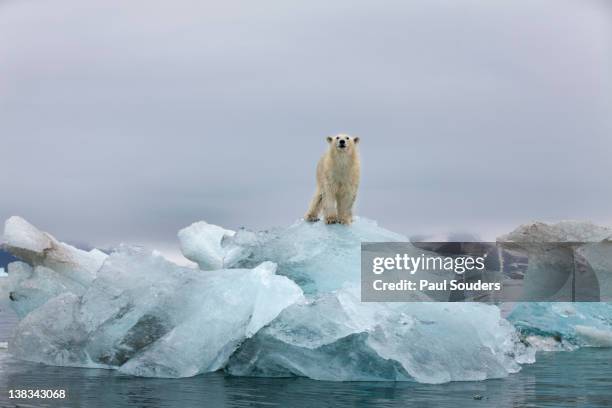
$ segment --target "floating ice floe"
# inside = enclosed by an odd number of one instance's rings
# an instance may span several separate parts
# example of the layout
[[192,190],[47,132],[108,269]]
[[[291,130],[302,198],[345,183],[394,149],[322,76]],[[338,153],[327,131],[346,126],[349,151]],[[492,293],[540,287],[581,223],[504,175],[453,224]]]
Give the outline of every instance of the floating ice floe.
[[533,302],[533,303],[519,303],[510,314],[508,318],[522,334],[528,342],[538,349],[545,350],[570,350],[580,347],[588,346],[595,347],[612,347],[612,304],[601,302],[578,302],[574,303],[564,302]]
[[534,299],[565,300],[573,296],[578,300],[612,301],[612,233],[612,229],[598,226],[588,222],[564,221],[554,224],[547,224],[539,222],[520,226],[512,232],[497,239],[497,242],[503,246],[520,249],[528,253],[529,263],[525,276],[524,287],[527,292],[525,298]]
[[[20,318],[9,344],[9,351],[19,358],[55,365],[112,368],[131,375],[161,377],[184,377],[221,369],[233,375],[262,376],[302,376],[323,380],[402,380],[435,383],[503,377],[520,369],[520,364],[534,362],[534,347],[527,346],[519,331],[501,316],[498,306],[472,303],[361,303],[359,293],[361,242],[407,241],[406,237],[379,227],[374,221],[360,218],[351,226],[298,222],[288,227],[259,232],[229,230],[200,221],[178,232],[184,256],[199,264],[200,269],[180,267],[142,248],[124,246],[107,255],[97,251],[85,252],[60,242],[21,219],[12,216],[5,226],[6,248],[26,262],[11,262],[2,295],[8,299]],[[574,322],[573,333],[605,343],[605,327],[585,319]]]
[[[521,248],[529,253],[529,263],[525,277],[524,287],[533,293],[527,296],[536,297],[556,293],[567,296],[573,290],[579,299],[586,294],[601,302],[562,302],[550,303],[544,302],[524,303],[517,305],[508,317],[533,345],[544,350],[571,349],[581,346],[612,347],[612,304],[603,301],[611,301],[612,287],[612,229],[595,225],[589,222],[571,221],[565,221],[554,224],[548,224],[539,222],[520,226],[512,232],[499,238],[500,244]],[[549,290],[544,295],[541,290]]]

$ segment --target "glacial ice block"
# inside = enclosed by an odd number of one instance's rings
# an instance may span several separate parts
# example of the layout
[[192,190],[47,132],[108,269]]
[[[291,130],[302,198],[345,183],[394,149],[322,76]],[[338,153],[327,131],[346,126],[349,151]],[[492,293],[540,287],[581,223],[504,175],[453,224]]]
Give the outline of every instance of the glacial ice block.
[[[525,249],[529,254],[529,263],[524,283],[527,291],[537,292],[544,288],[551,288],[551,292],[570,294],[572,290],[581,299],[580,289],[587,289],[589,295],[600,293],[592,300],[601,300],[602,302],[569,303],[565,302],[550,303],[546,302],[520,303],[515,306],[508,318],[536,348],[548,350],[570,349],[582,346],[612,346],[612,304],[603,302],[612,300],[612,229],[595,225],[589,222],[565,221],[554,224],[536,223],[522,225],[510,233],[498,238],[499,243]],[[531,297],[541,297],[542,293],[531,293]],[[550,246],[549,243],[560,245]]]
[[[351,226],[298,222],[288,227],[259,232],[245,230],[233,231],[199,222],[180,232],[182,251],[208,271],[180,267],[142,248],[121,247],[91,267],[90,279],[78,279],[93,254],[66,245],[18,220],[9,227],[10,249],[29,263],[13,262],[0,286],[9,286],[21,319],[10,340],[9,351],[18,357],[47,364],[112,368],[133,376],[182,377],[223,368],[233,375],[280,376],[303,376],[325,380],[407,380],[434,383],[502,377],[519,369],[519,365],[534,360],[534,348],[525,345],[517,330],[501,316],[498,306],[462,303],[361,303],[359,298],[360,242],[407,241],[406,237],[378,227],[376,223],[359,217]],[[516,309],[510,317],[530,343],[534,333],[548,333],[579,345],[607,345],[611,311],[604,306],[576,305],[574,315],[543,307]],[[603,273],[610,270],[601,252],[583,255]],[[69,257],[71,262],[58,262]],[[537,270],[544,275],[551,271]]]
[[522,225],[510,233],[497,238],[497,242],[504,246],[528,252],[529,262],[524,281],[525,298],[553,300],[574,299],[612,301],[612,285],[612,229],[595,225],[589,222],[573,221],[564,221],[554,224],[548,224],[540,222]]
[[14,216],[6,220],[4,232],[5,246],[9,252],[33,266],[44,266],[54,270],[81,284],[89,284],[95,277],[107,255],[96,249],[89,251],[84,251],[67,244],[58,241],[48,233],[40,231],[21,217]]
[[565,349],[588,346],[597,347],[612,347],[612,304],[601,302],[578,302],[574,303],[564,302],[538,302],[528,303],[518,303],[508,316],[508,318],[526,338],[529,342],[537,348],[548,350]]
[[[357,217],[350,227],[343,225],[327,225],[322,222],[310,223],[301,220],[286,228],[277,228],[259,232],[242,229],[233,234],[221,233],[220,227],[204,223],[197,223],[182,231],[181,248],[187,258],[208,266],[211,259],[224,259],[223,266],[231,268],[251,268],[264,261],[272,261],[278,264],[278,273],[290,278],[300,285],[306,293],[324,292],[341,288],[345,282],[360,282],[360,256],[361,242],[376,242],[409,241],[407,237],[379,227],[375,221]],[[198,248],[199,257],[193,256],[193,248]]]
[[302,290],[289,279],[275,274],[275,264],[265,263],[253,269],[239,269],[205,272],[177,266],[142,249],[124,247],[109,256],[93,282],[81,296],[69,292],[60,294],[29,313],[20,321],[9,344],[11,352],[16,356],[27,360],[59,365],[118,368],[125,373],[142,376],[171,377],[191,376],[222,367],[239,343],[275,318],[284,308],[302,298]]
[[303,376],[320,380],[343,381],[410,380],[429,383],[435,383],[503,377],[519,370],[519,363],[534,362],[533,352],[521,343],[513,327],[501,317],[498,308],[490,305],[461,303],[360,303],[358,287],[348,287],[341,290],[314,298],[309,303],[292,305],[283,311],[278,318],[242,345],[230,360],[226,370],[231,374],[258,376]]

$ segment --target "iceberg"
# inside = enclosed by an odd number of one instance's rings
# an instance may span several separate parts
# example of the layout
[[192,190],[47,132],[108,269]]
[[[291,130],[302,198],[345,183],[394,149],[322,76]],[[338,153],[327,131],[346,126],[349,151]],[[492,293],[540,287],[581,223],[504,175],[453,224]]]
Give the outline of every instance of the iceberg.
[[529,262],[525,277],[524,286],[527,293],[525,297],[533,299],[566,300],[572,298],[583,300],[612,301],[612,229],[595,225],[589,222],[573,221],[563,221],[555,224],[548,224],[540,222],[522,225],[513,231],[498,238],[497,242],[506,247],[517,249],[527,252],[529,256]]
[[[591,300],[599,300],[603,302],[544,302],[522,303],[515,306],[508,317],[534,347],[545,350],[569,350],[582,346],[605,347],[612,347],[612,304],[602,301],[610,301],[612,292],[612,229],[581,221],[564,221],[554,224],[548,224],[540,222],[522,225],[510,233],[497,239],[503,245],[522,249],[529,253],[529,263],[525,277],[524,286],[529,290],[536,288],[550,288],[549,294],[567,294],[574,288],[579,299],[585,297],[581,289],[589,296],[600,293]],[[530,294],[534,296],[542,296],[542,292]]]
[[297,222],[289,226],[257,232],[244,229],[233,231],[201,221],[180,230],[178,236],[184,255],[200,267],[188,269],[169,262],[160,255],[140,247],[122,245],[107,255],[99,251],[83,251],[61,242],[18,217],[10,217],[5,226],[5,247],[23,261],[10,263],[7,277],[1,278],[0,295],[8,300],[20,319],[9,342],[9,351],[18,358],[54,365],[116,369],[125,374],[152,377],[186,377],[220,369],[235,376],[302,376],[320,380],[347,381],[414,381],[434,383],[504,377],[519,370],[522,364],[534,362],[536,346],[524,340],[531,329],[582,339],[576,345],[606,345],[610,310],[583,310],[565,332],[552,326],[561,316],[537,310],[514,310],[509,320],[503,317],[498,306],[473,303],[380,303],[360,301],[360,250],[362,242],[408,242],[406,237],[380,227],[373,221],[358,217],[352,226]]

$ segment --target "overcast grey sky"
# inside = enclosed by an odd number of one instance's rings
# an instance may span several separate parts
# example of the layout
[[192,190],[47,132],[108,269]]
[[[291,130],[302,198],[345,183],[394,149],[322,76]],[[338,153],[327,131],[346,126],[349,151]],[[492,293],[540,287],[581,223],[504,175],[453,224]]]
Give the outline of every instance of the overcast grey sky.
[[0,219],[18,213],[62,239],[104,245],[125,242],[155,243],[174,242],[177,229],[201,219],[231,228],[243,226],[256,229],[291,223],[304,213],[314,188],[314,169],[329,134],[347,132],[362,137],[363,178],[356,212],[405,235],[469,230],[487,237],[532,220],[586,219],[612,225],[612,7],[604,1],[346,1],[270,2],[21,0],[0,2]]

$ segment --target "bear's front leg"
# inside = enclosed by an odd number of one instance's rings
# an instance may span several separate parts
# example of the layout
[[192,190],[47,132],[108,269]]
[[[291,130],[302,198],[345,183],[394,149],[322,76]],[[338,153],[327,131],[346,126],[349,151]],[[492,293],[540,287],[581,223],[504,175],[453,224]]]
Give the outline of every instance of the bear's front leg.
[[336,203],[334,198],[332,194],[327,193],[323,193],[322,202],[323,200],[323,213],[326,224],[333,224],[338,223],[338,218],[336,210]]
[[337,222],[341,224],[350,225],[352,222],[352,215],[342,214],[342,215],[340,214],[339,213]]
[[337,198],[338,208],[338,221],[339,223],[348,225],[352,223],[352,209],[355,199],[355,195],[344,195],[340,194]]
[[334,214],[335,215],[326,216],[325,219],[326,224],[335,224],[340,223],[339,217],[338,216]]

